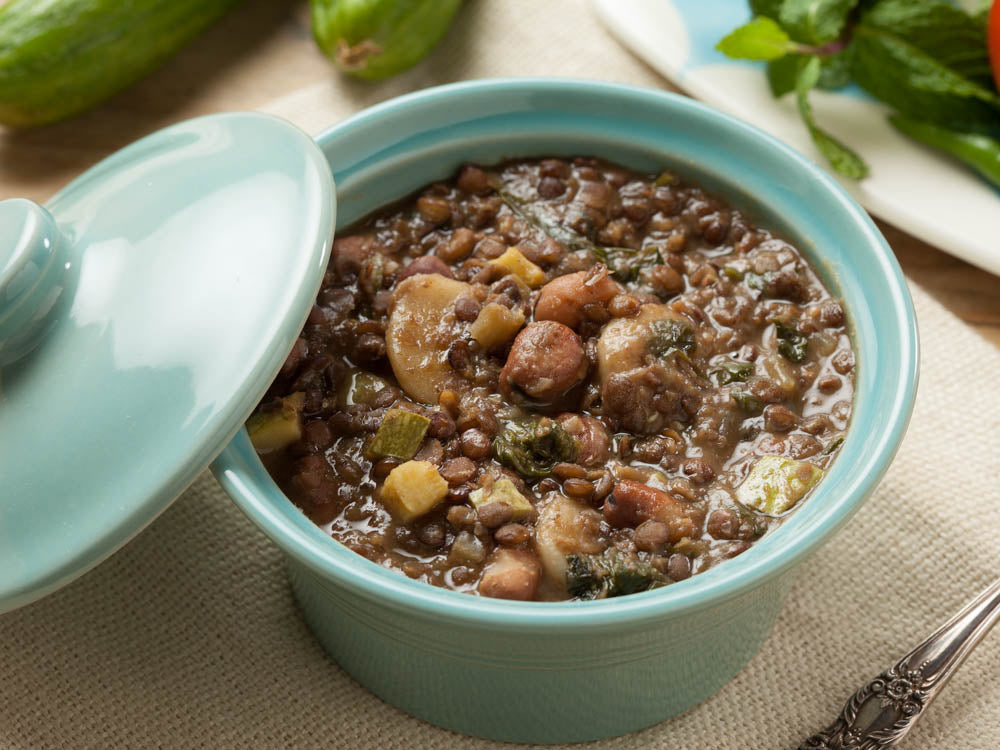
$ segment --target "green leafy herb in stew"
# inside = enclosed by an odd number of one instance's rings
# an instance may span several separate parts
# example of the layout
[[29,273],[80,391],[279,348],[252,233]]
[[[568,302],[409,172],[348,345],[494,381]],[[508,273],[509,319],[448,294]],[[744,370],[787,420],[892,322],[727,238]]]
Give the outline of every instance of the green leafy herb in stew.
[[593,599],[634,593],[672,584],[743,552],[803,501],[834,460],[851,414],[854,360],[841,304],[828,293],[794,246],[754,224],[746,215],[672,173],[642,175],[594,158],[522,160],[490,168],[468,165],[456,175],[339,233],[317,303],[278,377],[247,427],[267,468],[290,498],[332,537],[368,559],[424,582],[480,595],[521,600]]

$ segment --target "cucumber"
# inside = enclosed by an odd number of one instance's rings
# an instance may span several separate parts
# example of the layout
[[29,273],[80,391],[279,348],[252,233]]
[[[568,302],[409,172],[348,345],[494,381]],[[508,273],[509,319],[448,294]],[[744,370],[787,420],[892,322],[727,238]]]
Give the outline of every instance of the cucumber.
[[0,123],[20,127],[51,123],[84,111],[151,72],[241,0],[12,0],[0,6]]
[[461,0],[311,0],[312,30],[318,45],[340,70],[357,78],[375,80],[392,76],[413,66],[428,54],[446,32],[461,4]]

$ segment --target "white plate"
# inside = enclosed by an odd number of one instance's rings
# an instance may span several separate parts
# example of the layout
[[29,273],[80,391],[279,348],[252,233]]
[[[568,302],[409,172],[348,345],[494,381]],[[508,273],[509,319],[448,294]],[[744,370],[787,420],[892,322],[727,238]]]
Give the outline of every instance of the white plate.
[[[1000,274],[1000,192],[959,164],[897,133],[886,120],[887,108],[854,88],[839,92],[814,91],[810,95],[819,124],[862,155],[870,167],[870,177],[858,182],[834,175],[855,199],[875,214],[923,240],[991,272]],[[775,101],[770,92],[762,64],[731,60],[713,49],[718,40],[751,17],[745,0],[592,0],[599,17],[615,35],[654,68],[695,97],[750,122],[791,145],[831,172],[826,162],[813,145],[790,96]]]

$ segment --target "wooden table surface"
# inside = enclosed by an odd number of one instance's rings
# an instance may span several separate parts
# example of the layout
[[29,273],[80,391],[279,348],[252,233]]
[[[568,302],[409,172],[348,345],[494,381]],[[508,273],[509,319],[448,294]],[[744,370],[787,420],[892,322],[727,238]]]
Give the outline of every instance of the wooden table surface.
[[[86,168],[139,137],[179,120],[211,112],[257,108],[290,92],[337,75],[312,42],[305,3],[270,0],[248,0],[151,76],[87,113],[69,121],[29,131],[14,132],[0,127],[0,198],[25,197],[42,202]],[[884,222],[878,222],[908,276],[1000,348],[1000,278],[969,265]],[[398,93],[399,82],[376,85],[346,82],[344,89],[361,99],[384,98]],[[434,65],[433,57],[423,65]]]

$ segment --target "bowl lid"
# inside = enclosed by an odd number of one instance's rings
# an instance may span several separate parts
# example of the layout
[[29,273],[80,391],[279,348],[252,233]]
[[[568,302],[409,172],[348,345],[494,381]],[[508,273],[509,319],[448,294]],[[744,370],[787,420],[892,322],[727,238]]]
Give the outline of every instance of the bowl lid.
[[259,114],[235,113],[200,118],[175,125],[136,142],[87,171],[43,207],[22,199],[0,203],[0,613],[21,606],[58,588],[106,558],[149,523],[204,469],[239,429],[278,372],[305,321],[326,269],[335,217],[334,183],[325,157],[309,136],[284,120]]

